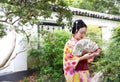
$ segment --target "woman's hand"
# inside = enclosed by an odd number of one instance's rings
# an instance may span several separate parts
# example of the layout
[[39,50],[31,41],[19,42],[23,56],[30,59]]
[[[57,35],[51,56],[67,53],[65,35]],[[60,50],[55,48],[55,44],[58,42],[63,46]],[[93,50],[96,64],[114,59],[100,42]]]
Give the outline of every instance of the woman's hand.
[[90,53],[86,53],[88,54],[84,54],[84,55],[80,57],[80,61],[87,59],[91,58],[90,57]]
[[85,59],[89,59],[91,57],[89,52],[88,54],[87,52],[87,54],[85,54],[82,56],[84,60]]
[[92,62],[94,59],[94,57],[99,55],[101,51],[101,49],[97,49],[96,51],[90,54],[90,59],[89,57],[88,62]]
[[100,54],[101,50],[100,48],[98,49],[94,52],[90,54],[92,58],[93,57],[98,56]]

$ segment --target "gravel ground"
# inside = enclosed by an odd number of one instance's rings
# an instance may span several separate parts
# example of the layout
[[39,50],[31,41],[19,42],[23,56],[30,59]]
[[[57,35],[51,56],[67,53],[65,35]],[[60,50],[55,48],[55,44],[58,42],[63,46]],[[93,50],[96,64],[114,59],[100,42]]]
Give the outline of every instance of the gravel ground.
[[38,82],[36,81],[37,73],[35,71],[33,74],[29,76],[24,78],[25,79],[18,81],[21,82]]

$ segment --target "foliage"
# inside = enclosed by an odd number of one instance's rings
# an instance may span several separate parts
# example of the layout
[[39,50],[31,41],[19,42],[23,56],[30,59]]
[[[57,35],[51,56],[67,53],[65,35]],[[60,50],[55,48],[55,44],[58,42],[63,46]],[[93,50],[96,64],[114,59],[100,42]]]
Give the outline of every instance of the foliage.
[[50,78],[54,78],[52,80],[56,82],[60,80],[62,78],[63,74],[63,61],[62,63],[63,59],[62,61],[63,57],[62,59],[63,55],[63,49],[66,42],[70,37],[71,36],[70,33],[63,30],[56,30],[52,32],[47,31],[49,32],[45,32],[45,34],[44,34],[43,30],[41,33],[43,33],[42,36],[42,37],[44,40],[43,45],[44,43],[44,47],[39,46],[39,49],[34,49],[30,50],[29,54],[33,57],[37,57],[38,59],[39,60],[40,60],[39,64],[36,65],[36,69],[37,67],[40,71],[40,75],[44,75],[42,76],[46,77],[46,79]]
[[5,35],[6,35],[5,29],[3,24],[0,24],[0,38],[1,38]]
[[113,35],[114,33],[113,38],[114,41],[119,43],[120,39],[120,24],[117,26],[118,27],[113,30],[114,31]]
[[83,1],[81,0],[65,0],[65,3],[70,6],[75,7],[79,7],[79,4]]
[[[102,42],[102,30],[99,26],[95,25],[88,25],[87,32],[87,37],[91,39],[97,43],[98,43],[98,44],[101,48]],[[93,30],[94,29],[96,30]]]
[[120,80],[119,76],[120,78],[120,60],[119,62],[120,58],[120,53],[119,55],[120,51],[120,45],[119,47],[120,43],[120,25],[119,23],[118,27],[113,30],[113,37],[110,39],[112,40],[110,44],[109,45],[108,49],[106,51],[104,56],[102,56],[104,57],[100,59],[98,63],[99,67],[99,68],[103,68],[104,78],[105,76],[104,81],[105,82],[119,82]]
[[62,25],[64,24],[62,20],[65,19],[71,22],[68,22],[69,26],[71,24],[72,14],[68,7],[64,2],[64,0],[0,0],[0,13],[1,11],[0,18],[0,22],[3,22],[4,24],[11,25],[13,28],[18,27],[16,28],[20,27],[24,28],[21,26],[28,24],[28,23],[32,25],[39,23],[42,20],[48,18],[52,18],[52,13],[55,12],[56,14],[56,16],[57,20],[55,20],[58,24],[62,24]]
[[118,15],[120,14],[120,8],[119,4],[120,6],[120,1],[118,0],[65,0],[68,5],[71,6],[78,8],[85,9],[89,10],[94,11],[105,13],[111,14]]

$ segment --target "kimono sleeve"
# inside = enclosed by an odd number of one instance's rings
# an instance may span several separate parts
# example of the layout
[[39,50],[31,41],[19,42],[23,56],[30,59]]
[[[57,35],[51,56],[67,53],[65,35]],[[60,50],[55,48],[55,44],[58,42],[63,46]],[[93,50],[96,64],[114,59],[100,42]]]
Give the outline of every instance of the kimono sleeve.
[[64,62],[64,68],[71,68],[71,67],[75,69],[75,68],[77,65],[80,59],[80,57],[76,56],[75,57],[72,53],[72,49],[73,45],[68,43],[68,44],[65,45],[64,52],[64,57],[63,62],[64,60],[63,64]]

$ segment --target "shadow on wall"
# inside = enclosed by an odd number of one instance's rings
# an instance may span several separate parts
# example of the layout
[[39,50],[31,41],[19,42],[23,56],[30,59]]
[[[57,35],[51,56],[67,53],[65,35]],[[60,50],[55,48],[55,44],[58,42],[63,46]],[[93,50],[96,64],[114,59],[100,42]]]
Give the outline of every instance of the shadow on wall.
[[23,71],[13,73],[9,73],[0,75],[0,82],[17,82],[25,78],[26,77],[30,76],[31,75],[35,72],[37,71],[32,69],[31,70]]

